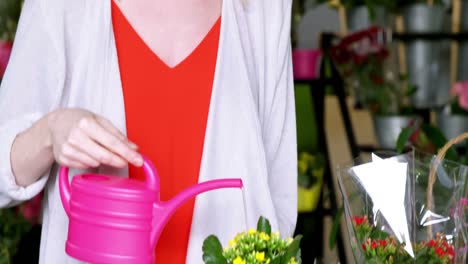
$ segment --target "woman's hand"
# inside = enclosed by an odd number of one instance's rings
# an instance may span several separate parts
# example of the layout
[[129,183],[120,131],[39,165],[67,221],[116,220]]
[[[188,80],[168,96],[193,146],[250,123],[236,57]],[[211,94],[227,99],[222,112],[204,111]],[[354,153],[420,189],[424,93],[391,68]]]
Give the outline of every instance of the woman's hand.
[[80,109],[61,109],[49,114],[48,123],[51,143],[55,160],[60,164],[64,166],[81,169],[96,167],[100,165],[108,165],[116,167],[125,167],[127,162],[137,166],[142,166],[143,162],[142,156],[136,152],[137,147],[134,143],[130,142],[124,135],[107,120],[88,111]]

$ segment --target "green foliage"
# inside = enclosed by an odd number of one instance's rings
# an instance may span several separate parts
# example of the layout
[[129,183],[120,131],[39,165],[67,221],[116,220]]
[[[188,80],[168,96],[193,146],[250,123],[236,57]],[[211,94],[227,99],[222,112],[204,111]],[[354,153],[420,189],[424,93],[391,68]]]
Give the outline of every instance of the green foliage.
[[22,5],[23,0],[1,0],[0,3],[0,40],[13,41],[16,31],[17,25],[21,11]]
[[20,239],[31,229],[31,225],[22,215],[18,213],[17,208],[7,208],[0,210],[0,264],[10,264],[12,258],[16,252]]
[[[406,146],[410,146],[419,149],[424,152],[436,154],[438,150],[442,148],[448,141],[448,140],[445,136],[440,129],[430,124],[422,123],[418,123],[416,122],[404,128],[401,131],[398,138],[396,147],[398,152],[401,153],[404,151]],[[445,156],[445,159],[464,164],[468,164],[468,159],[457,152],[454,148],[449,148]]]
[[206,238],[203,244],[203,260],[205,264],[258,264],[262,263],[279,264],[296,264],[301,263],[300,251],[299,247],[301,236],[297,236],[293,239],[289,238],[285,240],[280,237],[279,233],[271,233],[271,226],[268,220],[264,217],[260,217],[257,224],[257,229],[252,229],[248,231],[237,234],[236,237],[229,242],[230,247],[223,250],[221,244],[216,236],[212,235]]
[[415,131],[417,128],[416,124],[411,126],[409,126],[402,129],[398,137],[397,142],[397,151],[398,153],[402,153],[403,152],[405,147],[411,136]]
[[333,219],[332,227],[331,230],[329,238],[329,248],[333,250],[336,245],[336,241],[337,241],[340,224],[341,218],[344,212],[344,208],[342,207],[340,207],[337,212]]
[[269,222],[265,217],[261,216],[258,221],[257,226],[257,231],[260,232],[266,233],[267,235],[271,235],[271,226]]
[[388,50],[382,46],[378,52],[370,52],[366,54],[359,54],[351,50],[342,50],[342,54],[348,53],[348,59],[341,61],[337,60],[337,64],[344,77],[352,80],[356,80],[358,85],[357,91],[358,95],[365,107],[373,113],[380,115],[392,115],[411,114],[410,100],[410,96],[415,93],[417,88],[415,86],[407,84],[407,76],[392,77],[392,75],[386,74],[385,64],[389,55]]
[[209,264],[223,264],[227,263],[227,262],[222,253],[223,251],[222,246],[219,240],[216,236],[212,235],[210,235],[210,236],[206,238],[204,242],[202,247],[203,253],[203,259],[204,263]]
[[459,115],[468,116],[468,110],[467,110],[460,106],[460,105],[457,100],[454,100],[451,104],[450,106],[451,114],[455,115]]

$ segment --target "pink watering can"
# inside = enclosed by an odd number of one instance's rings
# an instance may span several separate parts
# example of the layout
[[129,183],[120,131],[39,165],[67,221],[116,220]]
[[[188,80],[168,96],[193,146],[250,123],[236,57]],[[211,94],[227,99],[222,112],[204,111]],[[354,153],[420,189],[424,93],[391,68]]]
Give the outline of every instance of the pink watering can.
[[60,195],[65,210],[69,218],[68,238],[66,245],[67,254],[79,260],[94,263],[111,264],[140,264],[153,263],[155,246],[164,227],[177,208],[190,198],[207,191],[223,188],[243,188],[241,179],[224,179],[208,181],[188,188],[169,201],[160,201],[160,186],[157,171],[149,160],[144,158],[143,168],[146,174],[146,182],[133,179],[97,174],[85,174],[74,176],[70,187],[68,179],[68,168],[60,167],[59,177]]

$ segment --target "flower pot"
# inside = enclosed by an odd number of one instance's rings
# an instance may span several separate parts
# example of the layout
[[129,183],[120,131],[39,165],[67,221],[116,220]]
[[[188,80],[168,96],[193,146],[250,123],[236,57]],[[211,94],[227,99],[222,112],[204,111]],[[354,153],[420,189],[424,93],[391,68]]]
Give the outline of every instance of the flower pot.
[[[447,112],[449,111],[441,111],[436,113],[436,122],[437,126],[442,132],[448,140],[449,139],[454,138],[464,133],[464,132],[468,132],[468,116],[460,115],[454,115]],[[463,142],[459,144],[464,144]]]
[[[450,42],[445,40],[439,41],[418,40],[408,41],[406,46],[407,66],[410,82],[418,87],[418,89],[411,99],[414,106],[418,108],[429,108],[443,104],[448,100],[449,96],[450,74],[449,75]],[[411,33],[444,32],[446,15],[444,7],[439,5],[429,6],[425,4],[416,4],[405,8],[403,13],[406,32]]]
[[314,211],[317,207],[320,197],[322,186],[322,182],[318,182],[320,183],[315,184],[310,188],[306,188],[299,186],[298,187],[298,212],[301,213],[309,212]]
[[319,73],[320,69],[321,55],[321,51],[313,49],[294,49],[292,53],[293,65],[293,69],[294,79],[299,80],[308,80],[318,78]]
[[5,41],[0,41],[0,80],[3,76],[9,59],[11,53],[12,47],[13,46],[11,42]]
[[413,116],[397,116],[399,115],[392,116],[388,116],[374,115],[373,117],[374,129],[377,140],[380,148],[385,149],[395,149],[397,140],[400,133],[403,128],[408,126],[409,123],[417,117]]
[[[459,47],[458,61],[457,80],[468,80],[468,41],[464,40],[460,42]],[[461,12],[461,18],[460,31],[463,32],[468,32],[468,0],[464,0],[462,1]]]
[[374,20],[371,19],[368,11],[367,7],[363,5],[364,6],[360,6],[346,10],[347,23],[349,32],[354,32],[362,30],[370,27],[376,25],[384,27],[388,25],[388,21],[389,19],[385,8],[381,7],[375,7],[375,16]]

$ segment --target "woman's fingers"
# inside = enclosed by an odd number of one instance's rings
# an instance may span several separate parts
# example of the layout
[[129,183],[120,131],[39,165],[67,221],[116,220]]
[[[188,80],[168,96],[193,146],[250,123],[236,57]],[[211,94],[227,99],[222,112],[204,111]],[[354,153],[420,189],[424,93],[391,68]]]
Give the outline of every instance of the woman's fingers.
[[100,165],[99,161],[98,161],[87,154],[80,149],[76,146],[75,146],[70,143],[64,143],[66,144],[62,145],[61,153],[65,158],[68,162],[76,162],[85,166],[88,168],[98,167]]
[[96,121],[105,129],[116,137],[123,142],[124,142],[130,146],[128,147],[130,147],[135,150],[138,148],[137,145],[127,139],[125,135],[119,130],[108,120],[102,117],[98,116],[96,116]]
[[[98,160],[103,163],[115,166],[114,164],[120,164],[121,158],[122,158],[136,166],[142,166],[143,162],[141,155],[136,152],[128,143],[123,141],[117,136],[110,132],[98,123],[95,118],[85,118],[79,122],[79,128],[83,130],[86,135],[91,139],[104,147],[99,150],[94,146],[93,149],[98,152],[97,155],[99,155]],[[108,149],[104,151],[104,149]]]
[[127,161],[118,155],[112,152],[96,142],[91,138],[90,138],[86,132],[80,129],[77,129],[72,132],[69,139],[69,142],[80,151],[85,153],[100,164],[104,164],[116,167],[124,167],[127,165]]
[[78,161],[68,158],[63,155],[61,155],[58,159],[59,164],[63,166],[78,169],[89,169],[90,167]]

